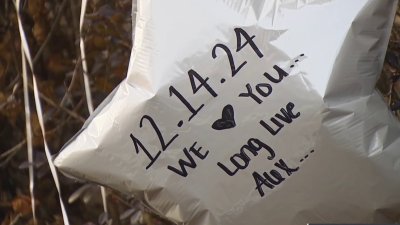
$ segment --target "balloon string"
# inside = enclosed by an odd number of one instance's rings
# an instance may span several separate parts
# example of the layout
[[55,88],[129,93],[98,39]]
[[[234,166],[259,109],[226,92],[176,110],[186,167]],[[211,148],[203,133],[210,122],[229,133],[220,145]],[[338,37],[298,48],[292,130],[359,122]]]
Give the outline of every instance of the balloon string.
[[23,84],[24,100],[25,115],[26,125],[27,147],[28,154],[29,176],[29,187],[31,199],[32,211],[34,224],[37,224],[36,215],[35,201],[34,190],[34,177],[33,158],[32,135],[31,121],[30,120],[31,115],[29,106],[28,83],[27,73],[26,69],[26,65],[25,56],[23,52],[22,45],[21,47],[22,69]]
[[36,76],[34,72],[31,54],[30,55],[29,47],[23,27],[20,15],[20,0],[16,0],[16,4],[15,5],[17,13],[18,24],[21,42],[22,69],[24,92],[25,113],[26,121],[27,136],[28,156],[29,168],[30,184],[31,200],[33,216],[34,223],[37,224],[35,201],[33,189],[34,189],[34,180],[33,159],[32,136],[32,131],[30,121],[29,96],[28,93],[28,79],[26,67],[26,61],[28,62],[30,69],[32,73],[33,87],[35,105],[43,139],[46,157],[56,186],[60,203],[63,219],[65,225],[70,225],[68,217],[63,200],[62,200],[60,187],[58,175],[54,165],[50,150],[49,149],[46,138],[46,133],[44,124],[43,115],[39,94],[40,92],[37,85]]
[[[92,114],[94,110],[93,109],[93,103],[91,93],[90,84],[88,74],[88,70],[85,51],[85,48],[82,31],[86,8],[87,4],[87,0],[82,0],[80,18],[80,24],[79,28],[80,34],[80,50],[82,61],[81,59],[83,73],[84,83],[85,93],[87,105],[88,110],[90,114]],[[102,186],[100,186],[103,205],[103,209],[106,214],[107,217],[108,214],[107,204],[106,193],[106,188]]]

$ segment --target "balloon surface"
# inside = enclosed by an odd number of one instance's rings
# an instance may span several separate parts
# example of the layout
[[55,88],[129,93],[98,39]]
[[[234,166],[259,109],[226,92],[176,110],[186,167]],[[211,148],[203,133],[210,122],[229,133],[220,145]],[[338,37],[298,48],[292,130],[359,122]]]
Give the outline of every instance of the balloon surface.
[[268,224],[283,225],[315,223],[382,223],[400,221],[400,125],[375,89],[375,83],[382,67],[397,4],[394,0],[199,0],[139,0],[134,41],[127,77],[96,110],[78,134],[67,143],[55,161],[57,167],[65,174],[104,185],[135,196],[158,214],[178,224],[201,225],[261,225]]

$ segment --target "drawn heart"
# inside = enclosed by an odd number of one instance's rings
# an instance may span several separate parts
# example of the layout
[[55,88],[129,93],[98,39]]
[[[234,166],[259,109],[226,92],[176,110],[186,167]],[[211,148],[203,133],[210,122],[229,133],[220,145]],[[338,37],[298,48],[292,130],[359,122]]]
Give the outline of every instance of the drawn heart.
[[236,125],[234,117],[234,110],[232,106],[233,105],[227,105],[225,106],[222,111],[222,118],[217,120],[213,123],[212,128],[216,130],[221,130],[234,128]]

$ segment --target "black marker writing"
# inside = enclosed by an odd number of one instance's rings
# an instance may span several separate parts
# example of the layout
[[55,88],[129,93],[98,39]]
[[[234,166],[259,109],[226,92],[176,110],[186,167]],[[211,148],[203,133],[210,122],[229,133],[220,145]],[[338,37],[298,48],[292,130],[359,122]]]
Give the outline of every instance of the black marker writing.
[[204,154],[199,151],[203,148],[201,147],[200,147],[196,149],[195,146],[197,143],[196,141],[190,148],[188,151],[187,148],[184,148],[183,151],[187,159],[188,160],[183,159],[179,159],[179,161],[178,161],[180,169],[178,169],[172,166],[167,166],[168,169],[183,177],[187,177],[188,175],[188,171],[187,173],[186,167],[193,168],[193,169],[197,167],[197,164],[195,160],[190,153],[191,152],[200,159],[203,160],[207,157],[209,152],[208,149]]
[[[170,145],[179,135],[175,134],[170,140],[166,142],[163,137],[160,130],[157,125],[153,118],[147,115],[144,115],[141,119],[139,125],[141,129],[143,127],[143,123],[144,121],[148,121],[154,130],[156,134],[161,146],[161,150],[163,151],[167,150],[167,149]],[[153,164],[158,158],[162,151],[158,151],[155,155],[151,154],[138,138],[136,138],[131,132],[130,137],[133,143],[137,154],[139,154],[140,150],[141,149],[150,160],[150,162],[146,167],[146,169],[150,168]]]
[[271,127],[272,126],[263,120],[260,121],[260,124],[266,129],[274,136],[280,132],[280,131],[284,126],[283,122],[287,124],[293,123],[292,122],[292,121],[300,116],[300,112],[294,113],[293,110],[295,106],[294,103],[290,102],[286,105],[286,108],[282,108],[280,109],[280,113],[274,114],[276,115],[269,120],[275,125],[275,129]]
[[[241,28],[235,28],[234,30],[236,34],[237,42],[237,49],[236,51],[238,52],[244,47],[248,44],[250,44],[250,45],[259,58],[261,58],[264,56],[253,40],[256,36],[254,35],[250,37],[246,31],[245,31]],[[242,35],[246,40],[246,42],[242,44],[241,37]]]
[[254,138],[250,138],[247,143],[247,144],[242,146],[239,153],[235,154],[234,155],[230,157],[230,161],[234,166],[234,167],[233,171],[223,164],[224,163],[218,162],[217,164],[226,174],[230,176],[234,176],[238,171],[247,168],[251,160],[251,159],[246,152],[250,152],[253,156],[257,156],[258,155],[258,151],[265,149],[268,153],[267,160],[271,160],[275,157],[275,153],[273,149],[265,143],[258,139]]
[[[256,92],[253,92],[251,86],[248,82],[246,85],[246,92],[239,94],[239,97],[249,97],[259,104],[263,103],[263,100],[259,97],[265,97],[264,98],[268,97],[272,93],[273,89],[271,85],[267,83],[260,83],[255,86],[256,88]],[[268,73],[264,73],[264,76],[271,82],[275,84],[276,84],[280,83],[283,79],[285,77],[289,74],[279,67],[279,66],[275,65],[273,68],[275,69],[278,74],[279,78],[275,78],[273,77]],[[255,95],[258,93],[260,96]]]
[[288,73],[278,66],[276,65],[274,65],[273,68],[277,72],[279,77],[278,78],[274,78],[273,76],[266,72],[265,71],[264,75],[267,79],[273,83],[278,84],[276,83],[280,83],[283,79],[283,78],[288,76]]
[[[188,74],[193,92],[193,94],[196,94],[199,89],[203,87],[214,97],[215,97],[219,96],[217,94],[211,87],[207,82],[209,79],[209,77],[203,78],[197,72],[193,70],[189,70],[188,73]],[[196,79],[200,82],[200,86],[199,84],[196,88],[195,78]]]
[[[253,40],[256,36],[254,35],[250,37],[246,31],[245,31],[241,28],[236,28],[234,29],[236,36],[237,41],[237,45],[236,52],[237,52],[241,51],[245,46],[249,44],[258,57],[261,58],[264,56]],[[234,77],[247,63],[247,61],[242,62],[238,67],[235,64],[233,56],[231,51],[226,45],[219,43],[213,47],[212,54],[212,56],[215,60],[217,57],[217,53],[216,53],[218,48],[222,49],[226,54],[227,55],[231,71],[231,76]],[[247,40],[242,44],[242,37]]]
[[146,167],[146,169],[149,169],[157,159],[161,153],[161,151],[159,151],[153,156],[144,146],[139,139],[138,139],[132,134],[130,134],[130,136],[132,140],[137,154],[139,154],[140,150],[141,149],[146,155],[150,160],[150,162]]
[[[256,184],[256,188],[255,188],[259,193],[262,198],[265,194],[263,189],[263,185],[270,189],[274,189],[274,187],[282,183],[285,179],[285,174],[280,173],[278,170],[273,169],[268,172],[263,172],[261,176],[258,172],[253,172],[253,177]],[[299,171],[299,167],[294,168],[290,168],[284,161],[285,160],[281,159],[279,161],[274,164],[277,168],[278,169],[286,173],[287,176],[291,176],[293,172]]]
[[221,118],[216,120],[212,125],[212,128],[216,130],[221,130],[230,129],[236,126],[234,115],[234,110],[232,106],[233,105],[227,105],[225,106],[222,111],[222,116]]
[[231,70],[231,74],[233,78],[242,68],[247,62],[248,61],[245,61],[242,63],[236,68],[232,54],[230,50],[226,45],[222,44],[216,44],[213,49],[212,52],[212,57],[215,59],[217,56],[216,52],[217,48],[219,48],[223,50],[226,54],[228,57],[229,62]]
[[241,97],[250,97],[259,104],[261,104],[263,102],[258,96],[254,94],[252,88],[250,84],[249,83],[247,84],[246,85],[247,92],[242,93],[238,96]]
[[295,168],[289,168],[285,162],[281,159],[279,161],[274,164],[277,167],[282,170],[286,172],[289,177],[293,172],[295,172],[299,170],[299,167]]
[[153,119],[149,116],[148,115],[144,115],[140,121],[140,128],[144,127],[143,126],[143,121],[145,120],[149,121],[149,122],[155,131],[159,140],[161,145],[162,151],[165,151],[169,146],[179,135],[177,134],[175,134],[166,144],[163,137],[157,125]]
[[180,92],[175,89],[176,88],[172,86],[171,85],[169,89],[170,95],[170,96],[175,95],[187,108],[192,114],[189,118],[189,122],[195,116],[196,116],[199,111],[204,107],[204,104],[201,104],[197,109],[193,108],[193,106],[184,98]]

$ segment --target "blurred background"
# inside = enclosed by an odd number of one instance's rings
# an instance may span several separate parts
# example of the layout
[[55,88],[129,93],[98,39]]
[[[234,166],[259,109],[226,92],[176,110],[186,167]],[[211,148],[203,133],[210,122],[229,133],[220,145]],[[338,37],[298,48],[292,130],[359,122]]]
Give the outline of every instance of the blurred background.
[[[89,114],[86,104],[79,46],[79,21],[81,0],[22,0],[21,16],[25,32],[27,36],[40,91],[40,97],[43,107],[47,139],[51,153],[56,154],[65,142],[78,131]],[[24,105],[21,70],[21,46],[16,13],[13,0],[1,0],[0,5],[0,225],[33,224],[29,182]],[[126,75],[132,43],[131,0],[92,0],[88,2],[83,30],[90,83],[94,106],[98,105]],[[60,179],[63,196],[71,224],[94,225],[111,224],[115,225],[142,224],[151,225],[167,223],[147,210],[133,198],[107,189],[108,214],[104,214],[100,190],[98,186],[69,179],[61,175]],[[30,99],[32,114],[33,144],[35,176],[35,195],[38,224],[57,225],[63,223],[57,192],[45,155],[41,132],[34,105],[32,84],[30,79]],[[377,87],[390,108],[396,116],[400,117],[400,12],[398,8],[383,71],[377,83]]]

